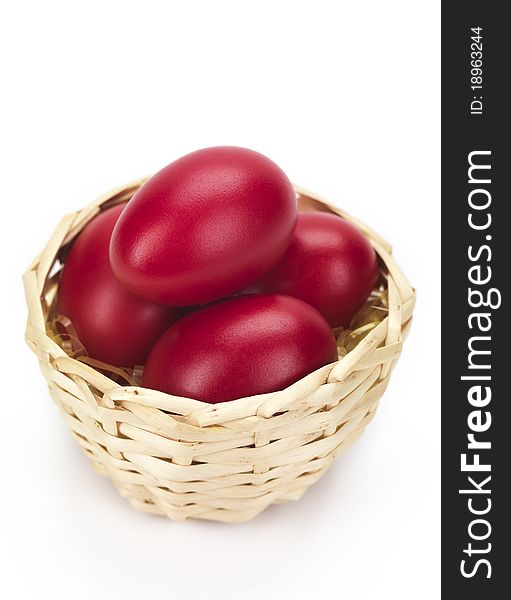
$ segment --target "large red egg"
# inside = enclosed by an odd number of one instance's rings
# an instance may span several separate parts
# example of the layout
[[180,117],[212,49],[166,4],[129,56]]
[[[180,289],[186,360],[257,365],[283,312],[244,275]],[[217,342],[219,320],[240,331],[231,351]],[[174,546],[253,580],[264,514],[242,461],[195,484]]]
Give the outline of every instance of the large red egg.
[[143,298],[174,306],[192,305],[210,302],[229,295],[252,283],[277,263],[288,247],[296,224],[297,206],[295,191],[283,171],[273,162],[257,152],[237,147],[213,147],[194,152],[175,161],[148,180],[134,196],[115,227],[110,248],[111,264],[116,277],[127,289]]
[[332,327],[348,326],[353,316],[362,306],[375,286],[378,276],[378,268],[376,254],[369,241],[359,229],[342,218],[331,214],[319,212],[304,212],[299,214],[293,239],[285,255],[275,268],[248,289],[247,293],[275,292],[292,295],[307,302],[319,310],[328,321]]
[[109,244],[113,228],[125,205],[121,204],[102,212],[86,226],[75,241],[66,260],[58,288],[57,312],[70,319],[82,344],[92,358],[117,366],[130,367],[144,362],[153,345],[161,335],[178,316],[178,310],[165,307],[138,298],[122,287],[113,275],[109,261]]
[[282,295],[268,294],[259,296],[245,296],[220,302],[186,316],[169,328],[155,346],[146,363],[142,384],[146,387],[185,397],[215,403],[284,389],[307,374],[337,359],[336,341],[328,323],[314,308],[298,299]]

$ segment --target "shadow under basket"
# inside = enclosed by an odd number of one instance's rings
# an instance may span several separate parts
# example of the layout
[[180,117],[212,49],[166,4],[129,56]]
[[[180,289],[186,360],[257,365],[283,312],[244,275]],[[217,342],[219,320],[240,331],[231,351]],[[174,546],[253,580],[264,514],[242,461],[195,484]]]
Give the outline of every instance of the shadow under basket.
[[119,492],[137,509],[178,519],[196,518],[237,523],[251,519],[272,504],[297,499],[326,472],[335,458],[356,440],[373,417],[410,327],[415,299],[415,292],[392,258],[389,244],[352,216],[296,187],[301,210],[316,210],[335,213],[358,226],[370,240],[379,257],[380,275],[378,287],[347,330],[338,331],[339,360],[314,372],[282,391],[216,404],[178,397],[124,383],[137,381],[121,373],[109,372],[67,348],[54,330],[52,310],[61,270],[70,246],[83,227],[101,211],[130,198],[146,180],[140,180],[104,196],[86,208],[63,218],[46,247],[23,276],[28,307],[27,343],[37,356],[51,394],[75,438],[90,458],[98,472],[109,477]]

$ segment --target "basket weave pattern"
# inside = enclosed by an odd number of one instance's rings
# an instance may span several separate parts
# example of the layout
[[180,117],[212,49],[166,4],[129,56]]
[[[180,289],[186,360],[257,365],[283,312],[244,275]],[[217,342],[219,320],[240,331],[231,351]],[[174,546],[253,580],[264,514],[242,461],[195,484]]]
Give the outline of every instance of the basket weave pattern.
[[415,292],[393,260],[390,246],[376,234],[351,216],[297,188],[302,208],[334,212],[356,224],[369,238],[379,256],[384,285],[387,291],[388,307],[381,320],[352,350],[335,363],[322,368],[282,391],[214,405],[133,386],[122,386],[91,366],[69,356],[53,338],[48,326],[61,268],[70,244],[83,227],[101,210],[129,199],[145,181],[141,180],[101,198],[86,208],[63,218],[45,249],[25,273],[24,282],[29,312],[26,334],[27,342],[38,358],[52,396],[74,436],[100,473],[109,477],[122,496],[138,509],[176,519],[196,518],[235,522],[251,519],[271,504],[299,498],[307,488],[322,476],[336,457],[358,438],[373,416],[410,327],[415,298]]

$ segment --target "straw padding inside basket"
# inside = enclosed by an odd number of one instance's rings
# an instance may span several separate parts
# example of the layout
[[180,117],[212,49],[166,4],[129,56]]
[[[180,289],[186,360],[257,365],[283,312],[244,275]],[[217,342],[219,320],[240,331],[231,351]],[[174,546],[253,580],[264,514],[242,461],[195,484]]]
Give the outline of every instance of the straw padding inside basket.
[[57,227],[47,246],[26,271],[24,282],[29,314],[26,333],[27,343],[37,355],[52,396],[74,436],[99,471],[110,478],[120,493],[139,509],[176,519],[197,518],[233,522],[249,520],[271,504],[296,499],[328,469],[335,457],[357,439],[373,416],[410,327],[415,299],[414,291],[392,257],[389,244],[358,220],[307,192],[296,187],[302,210],[330,211],[354,223],[368,236],[380,259],[381,283],[366,306],[355,319],[350,330],[338,331],[339,360],[314,372],[283,391],[213,405],[190,399],[176,397],[132,385],[125,387],[118,373],[109,373],[68,354],[52,327],[52,309],[61,269],[70,245],[82,228],[102,210],[129,199],[145,181],[141,180],[104,196],[84,209],[65,216]]

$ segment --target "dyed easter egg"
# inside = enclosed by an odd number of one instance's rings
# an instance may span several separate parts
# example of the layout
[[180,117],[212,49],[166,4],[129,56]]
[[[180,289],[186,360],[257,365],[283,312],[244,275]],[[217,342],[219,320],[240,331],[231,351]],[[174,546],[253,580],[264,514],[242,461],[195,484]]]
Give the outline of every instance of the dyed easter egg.
[[268,294],[259,296],[244,296],[220,302],[190,314],[171,326],[157,343],[147,360],[143,376],[143,386],[176,395],[214,403],[281,390],[319,368],[337,360],[336,340],[327,322],[317,310],[299,299],[281,295]]
[[296,223],[297,209],[296,194],[286,175],[274,162],[259,153],[239,147],[214,147],[196,151],[173,162],[151,178],[137,191],[119,220],[113,233],[110,251],[111,264],[116,277],[131,292],[145,299],[173,306],[195,305],[210,302],[232,294],[258,279],[281,259],[291,240]]
[[161,335],[179,315],[179,310],[166,307],[141,299],[122,287],[114,276],[109,261],[109,247],[112,230],[126,204],[122,204],[104,211],[87,224],[75,241],[66,260],[58,287],[57,312],[69,318],[80,340],[90,357],[117,366],[130,367],[144,362],[153,345]]

